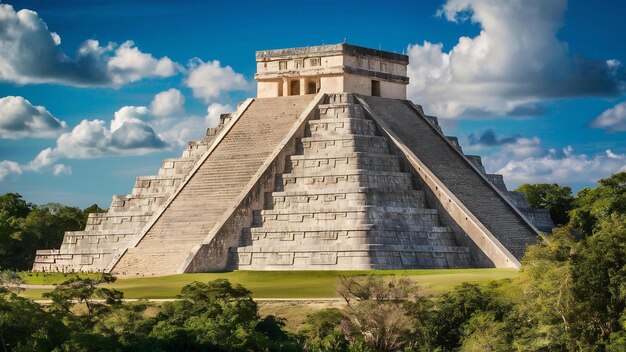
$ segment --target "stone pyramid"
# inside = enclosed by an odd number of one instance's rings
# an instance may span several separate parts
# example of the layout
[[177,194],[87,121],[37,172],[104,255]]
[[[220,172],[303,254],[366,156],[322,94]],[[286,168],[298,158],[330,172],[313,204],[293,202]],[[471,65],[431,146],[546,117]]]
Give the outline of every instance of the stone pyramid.
[[32,270],[59,271],[105,271],[120,275],[137,276],[225,270],[340,270],[487,267],[517,267],[527,245],[536,242],[538,231],[550,231],[552,224],[547,211],[530,208],[522,193],[508,192],[500,175],[487,175],[478,156],[464,155],[456,139],[444,136],[435,117],[425,115],[420,107],[405,99],[407,56],[343,44],[257,52],[258,98],[244,101],[233,114],[223,115],[220,125],[210,130],[202,141],[190,142],[181,158],[165,160],[157,176],[138,177],[131,195],[114,196],[110,210],[103,214],[91,214],[85,231],[67,232],[59,250],[39,250]]

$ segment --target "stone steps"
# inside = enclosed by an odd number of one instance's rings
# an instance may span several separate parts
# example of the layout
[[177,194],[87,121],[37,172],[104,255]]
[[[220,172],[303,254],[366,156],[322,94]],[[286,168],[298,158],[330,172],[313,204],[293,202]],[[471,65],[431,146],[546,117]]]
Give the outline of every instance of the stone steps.
[[162,165],[158,172],[158,176],[171,176],[180,175],[184,176],[189,172],[197,160],[197,157],[184,157],[182,158],[177,158],[165,159],[162,163]]
[[309,121],[305,137],[297,140],[295,154],[287,158],[285,172],[276,176],[275,191],[266,193],[264,210],[253,211],[253,227],[243,230],[238,248],[231,248],[230,263],[232,268],[255,270],[327,270],[415,267],[467,267],[471,261],[468,248],[457,244],[455,235],[450,228],[442,226],[436,209],[427,209],[424,192],[417,189],[411,173],[403,172],[400,158],[390,152],[388,139],[377,135],[375,124],[367,118],[361,105],[354,104],[353,96],[339,97],[331,95],[328,100],[335,103],[319,105],[320,120]]
[[319,107],[320,120],[337,119],[341,119],[360,118],[362,119],[366,117],[364,110],[362,106],[348,103],[343,103],[339,104],[320,104]]
[[343,153],[358,152],[364,152],[376,154],[389,154],[388,141],[385,137],[370,135],[348,135],[344,136],[338,136],[333,138],[311,137],[300,138],[296,145],[296,154],[302,154],[310,156],[337,156]]
[[231,252],[230,265],[245,270],[370,270],[375,269],[379,270],[403,268],[466,268],[471,261],[470,253],[463,251],[441,252],[397,252],[386,250],[370,250],[366,251],[344,250],[343,251],[311,252]]
[[304,191],[288,192],[274,192],[266,194],[265,209],[287,209],[293,207],[300,209],[316,209],[333,208],[337,209],[340,207],[354,205],[367,205],[410,206],[421,208],[425,207],[425,200],[423,191],[416,190],[412,190],[400,192],[392,192],[387,190],[358,188],[353,191],[346,190],[337,192],[333,192],[325,189],[316,189],[309,192]]
[[137,196],[127,195],[118,195],[114,196],[109,212],[112,213],[118,213],[139,212],[152,213],[166,201],[170,193],[154,194],[138,194]]
[[353,235],[356,237],[362,237],[363,232],[376,234],[379,232],[400,237],[405,237],[411,234],[420,233],[448,233],[453,231],[449,227],[437,225],[417,225],[410,228],[403,228],[399,229],[395,228],[382,226],[381,224],[365,223],[354,224],[339,222],[321,223],[311,224],[310,226],[299,228],[289,227],[276,222],[271,224],[263,224],[263,226],[248,228],[241,232],[253,236],[258,236],[268,233],[288,232],[301,234],[316,233],[326,236],[338,236],[340,233],[346,236]]
[[[469,248],[461,246],[446,246],[407,244],[400,245],[390,244],[373,244],[369,243],[359,244],[350,243],[349,250],[358,252],[363,251],[367,252],[381,250],[393,252],[420,252],[425,253],[440,252],[444,253],[448,252],[453,253],[469,253]],[[272,245],[271,249],[276,252],[338,252],[336,243],[320,244],[316,245],[312,243],[308,245],[301,243],[289,243],[284,241],[280,242],[276,242]],[[238,247],[236,253],[262,253],[262,251],[253,247]]]
[[277,191],[298,191],[314,189],[323,189],[336,191],[347,190],[351,190],[362,187],[382,189],[399,190],[409,191],[414,189],[413,181],[410,174],[401,172],[361,170],[349,170],[339,174],[330,174],[318,176],[283,174],[277,177],[277,184],[282,188]]
[[378,225],[402,227],[421,226],[439,226],[439,221],[438,212],[434,209],[408,208],[403,209],[383,208],[372,207],[371,209],[338,209],[334,211],[320,211],[300,212],[294,209],[283,211],[269,210],[255,211],[253,215],[253,225],[260,226],[281,226],[277,224],[286,224],[282,226],[297,226],[306,227],[314,223],[323,223],[342,222],[348,224],[374,224]]
[[[101,271],[107,266],[117,252],[127,247],[129,242],[142,230],[148,219],[169,197],[176,189],[181,181],[191,169],[195,163],[208,148],[219,131],[224,128],[225,124],[229,119],[222,119],[219,126],[207,130],[207,135],[203,140],[190,142],[180,158],[172,158],[164,160],[156,176],[149,176],[139,177],[140,187],[130,194],[113,196],[111,206],[105,215],[91,213],[85,231],[78,231],[66,232],[59,250],[38,251],[32,270],[61,271]],[[150,183],[158,179],[163,180],[179,179],[171,183],[171,187],[164,187],[158,186],[150,189]]]
[[340,155],[326,156],[304,155],[294,155],[289,158],[284,172],[295,175],[309,174],[313,175],[325,173],[331,173],[335,170],[346,169],[365,169],[375,171],[393,171],[400,172],[400,162],[398,157],[394,155],[358,152],[347,152]]
[[500,177],[487,175],[489,181],[485,180],[484,175],[478,170],[460,153],[459,149],[452,145],[433,125],[423,118],[408,104],[404,101],[377,97],[363,96],[362,98],[372,111],[386,126],[420,162],[424,163],[434,175],[472,214],[515,258],[521,258],[528,244],[535,243],[538,239],[537,234],[524,217],[519,214],[493,186],[501,188],[505,186]]
[[366,230],[362,231],[347,230],[343,231],[310,231],[302,232],[284,231],[266,232],[269,230],[264,230],[264,232],[251,232],[247,234],[244,233],[240,242],[240,246],[250,246],[253,244],[258,247],[270,247],[276,243],[282,243],[293,242],[297,246],[310,246],[315,247],[321,245],[329,244],[336,249],[338,244],[353,242],[383,245],[419,245],[456,246],[456,240],[454,232],[413,231],[409,232],[403,231]]
[[343,136],[347,134],[366,135],[375,135],[376,131],[376,127],[372,121],[361,118],[334,118],[336,119],[313,120],[308,123],[306,130],[306,136],[318,137]]
[[[126,253],[113,268],[113,272],[174,273],[179,270],[190,249],[201,244],[208,232],[250,181],[266,159],[288,132],[307,105],[311,102],[313,96],[294,96],[288,97],[256,99],[240,117],[207,158],[202,163],[176,196],[146,233],[136,247]],[[149,253],[176,241],[184,244],[187,249],[184,256],[177,252],[160,257],[163,264],[140,259],[142,253]],[[175,269],[167,263],[177,262]]]

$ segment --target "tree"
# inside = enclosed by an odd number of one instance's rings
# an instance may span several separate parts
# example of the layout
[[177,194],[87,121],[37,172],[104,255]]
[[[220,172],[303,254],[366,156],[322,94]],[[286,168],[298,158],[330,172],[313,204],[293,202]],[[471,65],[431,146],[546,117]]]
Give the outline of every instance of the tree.
[[327,308],[315,312],[306,317],[306,327],[301,331],[306,337],[304,346],[306,350],[311,351],[329,352],[346,351],[348,347],[348,342],[345,337],[341,328],[341,324],[346,318],[342,312],[336,308]]
[[4,214],[11,217],[24,218],[28,215],[29,212],[33,209],[34,205],[23,200],[21,195],[18,193],[6,193],[0,197],[0,213]]
[[490,312],[480,312],[473,315],[465,326],[463,333],[462,344],[459,351],[464,352],[487,352],[491,351],[496,352],[507,352],[513,350],[510,340],[510,335],[506,323],[497,320],[494,314]]
[[[104,274],[97,280],[77,277],[66,281],[59,285],[57,285],[53,291],[44,293],[42,297],[52,299],[51,308],[58,313],[66,315],[71,315],[71,307],[76,304],[85,304],[87,311],[86,319],[82,319],[81,323],[85,324],[93,325],[98,315],[102,315],[109,312],[111,307],[120,305],[123,299],[123,293],[117,290],[108,288],[99,288],[98,285],[107,282],[114,282],[115,278],[108,274]],[[104,299],[104,305],[95,301],[97,299]]]
[[200,351],[211,350],[234,351],[262,350],[271,346],[272,342],[269,334],[275,337],[282,334],[276,334],[277,325],[268,328],[269,321],[263,321],[258,314],[258,307],[251,297],[251,292],[240,285],[233,285],[223,278],[207,283],[194,282],[182,288],[180,296],[181,300],[164,304],[161,310],[155,318],[156,322],[151,330],[149,336],[155,339],[162,348],[169,351]]
[[24,261],[22,257],[24,249],[24,245],[21,241],[21,232],[25,218],[30,212],[34,206],[22,199],[20,194],[14,193],[8,193],[0,196],[0,268],[11,269],[23,268]]
[[19,291],[23,290],[20,285],[24,284],[24,281],[18,272],[10,270],[4,270],[0,272],[0,287],[3,287],[13,291]]
[[536,208],[549,209],[551,218],[555,225],[563,225],[568,223],[569,219],[568,213],[572,208],[574,199],[572,195],[571,188],[566,186],[561,186],[557,184],[523,184],[517,188],[516,191],[525,193],[527,199],[531,207]]
[[22,298],[7,290],[0,288],[0,346],[3,351],[12,351],[16,350],[25,351],[50,351],[61,344],[67,337],[69,333],[67,328],[63,325],[61,321],[44,311],[41,306],[27,299]]
[[613,214],[622,215],[626,215],[626,172],[623,172],[615,174],[608,178],[599,180],[599,185],[595,189],[586,188],[578,192],[575,201],[575,208],[571,213],[571,225],[587,235],[591,235],[599,221],[603,218],[608,218]]
[[581,243],[578,252],[573,261],[574,294],[579,303],[577,321],[582,323],[575,326],[579,335],[590,344],[608,340],[610,334],[621,330],[626,322],[624,318],[626,305],[626,215],[613,214],[608,218],[601,219],[596,227],[597,231]]
[[343,321],[342,326],[344,334],[350,342],[353,349],[361,343],[373,351],[379,352],[386,351],[398,351],[409,345],[413,329],[413,324],[404,307],[405,301],[421,296],[421,289],[414,282],[407,278],[393,278],[385,280],[382,276],[369,275],[364,277],[338,277],[338,292],[345,299],[347,306],[345,312],[347,319]]
[[567,226],[555,229],[552,235],[543,237],[540,243],[527,248],[525,255],[522,261],[522,269],[516,282],[519,294],[517,298],[517,308],[524,321],[531,322],[516,338],[514,343],[530,351],[565,351],[576,349],[576,337],[571,327],[579,317],[576,312],[577,302],[573,289],[575,284],[572,275],[572,259],[576,252],[578,244],[575,239],[572,228]]

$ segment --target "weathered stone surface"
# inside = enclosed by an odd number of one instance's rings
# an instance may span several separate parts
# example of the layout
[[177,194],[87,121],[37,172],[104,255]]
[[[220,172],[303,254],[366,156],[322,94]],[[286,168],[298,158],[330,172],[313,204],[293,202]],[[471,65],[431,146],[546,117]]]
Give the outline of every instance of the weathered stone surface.
[[39,250],[33,265],[33,271],[103,271],[114,257],[116,253],[125,249],[132,239],[136,237],[152,216],[167,200],[171,196],[199,158],[205,153],[217,134],[230,120],[230,115],[224,114],[218,126],[207,130],[206,137],[200,141],[192,141],[184,151],[181,158],[165,159],[156,176],[139,176],[130,194],[126,195],[114,195],[108,212],[104,214],[90,214],[85,231],[67,232],[59,250]]
[[310,101],[313,96],[294,96],[296,97],[256,99],[218,143],[202,163],[150,227],[135,246],[128,249],[111,271],[125,275],[160,275],[177,273],[193,247],[201,244],[209,231],[234,199],[251,179],[269,154],[283,137]]
[[[547,210],[532,209],[523,194],[508,191],[501,175],[486,173],[479,156],[464,155],[457,138],[444,135],[436,117],[425,115],[421,107],[401,98],[406,97],[406,56],[346,45],[257,52],[259,96],[274,96],[243,102],[233,114],[223,114],[219,126],[209,129],[202,140],[190,142],[180,158],[165,159],[156,175],[138,177],[130,194],[114,196],[108,213],[90,215],[84,231],[67,232],[59,249],[37,251],[33,271],[110,271],[119,275],[156,275],[230,269],[265,270],[342,270],[481,267],[517,267],[527,245],[537,240],[537,230],[550,231],[553,226]],[[356,96],[353,92],[387,97]]]
[[296,154],[289,157],[285,173],[278,175],[275,190],[267,199],[264,210],[255,212],[252,227],[243,231],[239,247],[231,249],[230,268],[253,270],[331,270],[469,267],[473,265],[468,247],[459,246],[452,231],[441,224],[438,211],[426,207],[423,192],[417,189],[411,173],[401,170],[400,158],[389,150],[387,137],[379,135],[373,122],[367,118],[361,105],[346,102],[355,100],[330,95],[329,104],[320,105],[320,120],[309,120],[307,131],[311,136],[297,140]]
[[507,192],[500,175],[484,175],[463,155],[459,149],[442,135],[408,103],[404,101],[374,97],[362,97],[372,110],[401,141],[402,146],[415,155],[454,196],[496,239],[509,252],[517,259],[522,257],[527,245],[537,241],[537,233],[533,226],[510,202],[502,193]]

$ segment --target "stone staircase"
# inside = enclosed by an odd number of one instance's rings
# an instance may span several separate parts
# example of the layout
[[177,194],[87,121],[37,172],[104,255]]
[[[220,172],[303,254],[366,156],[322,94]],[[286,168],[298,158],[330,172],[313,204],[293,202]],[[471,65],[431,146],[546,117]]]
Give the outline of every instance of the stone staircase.
[[[436,117],[424,115],[420,107],[407,101],[344,94],[256,99],[243,106],[233,115],[223,114],[220,125],[208,130],[204,140],[190,142],[180,158],[165,159],[156,175],[138,177],[130,194],[114,196],[108,213],[90,215],[85,230],[66,232],[61,248],[37,251],[33,271],[109,271],[118,275],[165,275],[184,272],[231,269],[264,270],[337,270],[477,267],[509,264],[487,260],[484,254],[498,246],[470,236],[451,214],[449,200],[440,200],[441,190],[427,182],[426,168],[468,208],[479,223],[487,228],[504,248],[517,258],[521,257],[526,245],[536,240],[536,234],[528,219],[539,230],[550,231],[552,224],[547,210],[530,208],[523,194],[507,191],[502,175],[486,174],[480,156],[464,155],[456,137],[443,136]],[[415,157],[424,163],[422,171],[414,166]],[[414,155],[400,149],[398,141]]]
[[[482,165],[478,163],[478,158],[465,156],[456,138],[444,136],[438,126],[436,118],[425,116],[420,108],[409,101],[368,96],[358,96],[376,121],[383,124],[389,134],[394,136],[399,148],[409,152],[432,174],[430,180],[437,179],[443,190],[438,190],[433,182],[431,188],[434,197],[452,207],[456,207],[451,216],[456,216],[456,223],[462,223],[465,228],[457,230],[466,232],[479,247],[481,251],[473,251],[479,255],[483,253],[491,253],[492,257],[489,261],[478,259],[486,266],[490,260],[499,260],[499,265],[519,267],[519,260],[523,255],[527,246],[538,241],[538,234],[534,225],[511,200],[501,175],[485,173]],[[461,204],[471,213],[465,213],[457,204]],[[421,177],[427,176],[423,171],[417,170]],[[480,229],[473,224],[480,224],[487,232]],[[455,200],[447,196],[447,191],[454,196]],[[489,239],[488,233],[492,235],[494,239]]]
[[126,248],[132,239],[138,236],[151,217],[175,191],[197,161],[208,149],[213,142],[216,136],[231,120],[230,114],[223,114],[217,127],[208,129],[206,135],[202,140],[189,142],[181,157],[165,159],[158,171],[157,175],[137,177],[133,188],[130,194],[122,195],[114,195],[109,210],[105,213],[89,214],[86,227],[83,231],[67,231],[59,249],[37,251],[36,257],[33,265],[33,271],[60,271],[64,272],[79,271],[102,271],[113,258],[116,253]]
[[224,137],[201,163],[173,199],[156,218],[150,228],[140,235],[141,239],[135,246],[127,249],[111,271],[121,275],[164,275],[178,273],[193,248],[202,244],[211,229],[249,182],[313,97],[308,96],[256,99],[235,123]]
[[377,132],[374,122],[367,118],[361,105],[356,104],[352,94],[328,95],[327,103],[319,106],[319,119],[309,121],[305,134],[296,144],[296,154],[288,157],[284,173],[276,176],[275,191],[267,194],[264,210],[255,211],[253,226],[243,230],[239,248],[230,248],[229,268],[248,270],[337,270],[423,268],[452,268],[473,266],[469,248],[457,244],[453,231],[440,222],[438,211],[427,207],[423,191],[418,189],[411,173],[403,169],[401,159],[390,150],[388,139]]

